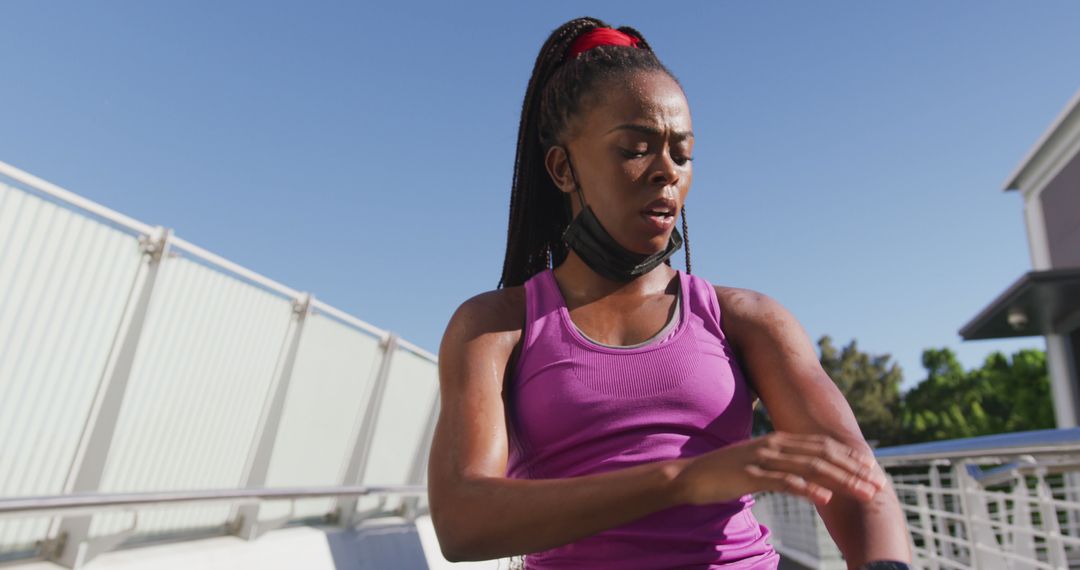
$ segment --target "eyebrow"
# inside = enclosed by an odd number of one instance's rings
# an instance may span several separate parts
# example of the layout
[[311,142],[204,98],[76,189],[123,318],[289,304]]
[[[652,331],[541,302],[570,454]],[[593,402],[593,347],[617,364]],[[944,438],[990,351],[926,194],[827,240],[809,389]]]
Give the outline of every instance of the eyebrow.
[[[609,130],[608,134],[617,130],[630,130],[640,132],[647,135],[660,135],[662,134],[660,130],[650,126],[630,123],[632,124],[621,124]],[[681,139],[694,138],[694,135],[692,131],[678,131],[673,134],[676,139]]]

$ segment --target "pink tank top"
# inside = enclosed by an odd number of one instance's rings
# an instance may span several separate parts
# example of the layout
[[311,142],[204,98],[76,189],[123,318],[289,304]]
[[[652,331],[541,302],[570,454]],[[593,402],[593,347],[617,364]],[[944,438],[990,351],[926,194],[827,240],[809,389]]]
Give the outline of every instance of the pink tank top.
[[[551,268],[532,276],[525,284],[527,312],[523,343],[508,391],[509,414],[512,419],[507,477],[537,479],[564,478],[615,470],[649,462],[695,456],[749,437],[752,419],[752,394],[721,328],[721,316],[714,287],[706,280],[678,270],[680,303],[672,327],[646,342],[629,348],[602,345],[586,337],[574,325]],[[752,494],[735,500],[699,506],[682,505],[658,511],[632,522],[553,549],[526,555],[526,570],[595,568],[646,569],[669,568],[776,568],[780,558],[768,542],[770,531],[751,514]]]

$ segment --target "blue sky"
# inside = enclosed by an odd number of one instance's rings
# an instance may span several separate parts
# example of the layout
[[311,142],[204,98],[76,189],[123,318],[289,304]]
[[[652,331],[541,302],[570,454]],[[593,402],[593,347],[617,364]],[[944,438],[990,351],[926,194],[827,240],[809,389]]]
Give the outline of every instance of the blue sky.
[[687,201],[694,273],[718,284],[756,289],[774,297],[796,314],[813,340],[827,333],[840,345],[855,338],[864,351],[891,354],[904,369],[906,387],[923,378],[919,355],[925,347],[951,347],[972,367],[990,351],[1045,346],[1041,338],[961,343],[957,330],[1030,267],[1019,194],[1001,192],[1004,181],[1080,86],[1075,59],[1080,52],[1080,3],[1064,1],[758,2],[394,3],[296,2],[44,2],[7,0],[1,4],[0,159],[144,222],[172,227],[183,238],[436,351],[447,320],[462,300],[497,286],[505,247],[510,181],[521,101],[536,53],[549,32],[567,19],[584,14],[639,28],[688,91],[696,135],[694,184]]

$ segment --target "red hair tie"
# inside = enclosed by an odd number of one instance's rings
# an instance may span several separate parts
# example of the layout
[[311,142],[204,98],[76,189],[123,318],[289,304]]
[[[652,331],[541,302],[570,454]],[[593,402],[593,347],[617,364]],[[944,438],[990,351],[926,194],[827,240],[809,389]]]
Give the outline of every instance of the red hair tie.
[[592,29],[576,38],[569,48],[565,59],[571,59],[588,50],[601,45],[615,45],[633,47],[638,47],[639,43],[639,39],[623,32],[612,28],[597,27]]

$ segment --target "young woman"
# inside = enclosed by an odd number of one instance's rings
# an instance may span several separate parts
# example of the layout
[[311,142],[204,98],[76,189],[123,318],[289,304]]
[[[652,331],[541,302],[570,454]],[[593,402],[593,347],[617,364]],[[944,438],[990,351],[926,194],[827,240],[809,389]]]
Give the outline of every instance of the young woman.
[[[860,432],[849,406],[820,366],[813,346],[795,318],[771,297],[749,290],[713,285],[691,273],[685,204],[691,183],[694,136],[687,100],[676,78],[660,63],[639,31],[626,27],[615,30],[595,18],[580,18],[555,29],[540,51],[523,105],[511,201],[507,252],[499,288],[464,301],[449,321],[439,352],[441,407],[429,461],[429,506],[443,554],[451,561],[490,559],[525,554],[525,568],[776,568],[779,558],[768,542],[769,532],[750,512],[753,491],[781,491],[812,499],[851,568],[910,562],[907,528],[899,503]],[[777,432],[750,438],[752,402],[757,394],[765,402]],[[670,256],[685,245],[686,272],[670,267]]]

